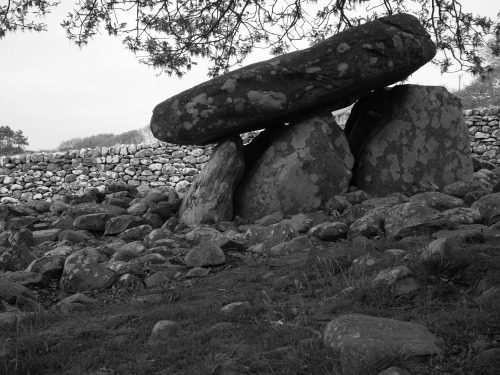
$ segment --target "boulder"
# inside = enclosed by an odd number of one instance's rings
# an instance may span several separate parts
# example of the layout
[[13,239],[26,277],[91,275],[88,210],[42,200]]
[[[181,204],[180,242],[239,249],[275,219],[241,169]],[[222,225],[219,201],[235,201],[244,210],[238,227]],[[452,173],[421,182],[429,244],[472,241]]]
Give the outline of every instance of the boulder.
[[478,210],[484,221],[488,225],[492,225],[500,221],[500,192],[497,193],[489,194],[482,197],[472,204],[470,208]]
[[84,215],[101,213],[113,215],[115,216],[127,214],[126,210],[120,207],[109,205],[103,205],[98,203],[88,202],[83,203],[79,203],[69,207],[68,212],[70,216],[76,217]]
[[118,234],[128,229],[142,225],[146,224],[144,220],[140,216],[126,215],[121,215],[116,217],[112,218],[106,222],[105,227],[105,235],[111,235]]
[[341,129],[335,122],[333,116],[327,111],[314,110],[310,112],[277,133],[271,144],[255,163],[242,180],[235,194],[235,213],[239,216],[252,221],[274,212],[281,211],[285,214],[292,215],[302,212],[310,212],[323,209],[325,204],[330,198],[347,192],[351,175],[351,169],[354,162],[345,138]]
[[115,272],[109,269],[102,264],[96,262],[84,253],[79,252],[71,255],[65,261],[63,274],[60,280],[61,287],[68,292],[81,292],[89,290],[97,290],[109,288],[113,285],[116,279],[117,275]]
[[0,271],[20,271],[25,269],[32,261],[36,259],[35,255],[31,252],[30,248],[26,246],[21,244],[22,245],[15,245],[3,252],[0,256]]
[[270,60],[250,65],[215,78],[176,95],[156,106],[151,121],[152,134],[159,140],[177,144],[205,144],[227,136],[279,125],[292,119],[298,114],[311,107],[326,106],[333,110],[345,107],[371,91],[397,82],[407,77],[434,57],[436,49],[430,37],[416,17],[406,14],[387,16],[344,31],[309,48],[277,57]]
[[116,216],[115,214],[103,213],[97,213],[93,214],[89,214],[83,215],[76,217],[73,224],[76,228],[84,230],[99,231],[104,231],[107,223],[109,219]]
[[229,221],[233,219],[233,194],[244,173],[245,167],[243,156],[243,144],[241,138],[235,136],[222,141],[214,150],[208,162],[192,183],[188,192],[184,198],[180,208],[179,219],[180,223],[190,227],[196,226],[203,222],[217,223],[224,221]]
[[360,236],[369,237],[367,238],[374,237],[384,232],[384,218],[387,212],[395,204],[388,203],[373,208],[360,218],[356,220],[350,225],[347,236],[350,239]]
[[7,303],[13,304],[19,295],[23,295],[27,296],[31,298],[35,298],[31,291],[26,287],[19,284],[11,281],[5,278],[0,278],[0,302],[3,298]]
[[398,355],[404,357],[436,355],[442,352],[435,335],[421,324],[359,314],[348,314],[336,318],[328,323],[324,330],[323,337],[325,344],[340,352],[340,364],[344,373],[356,373],[365,366],[369,365],[381,359]]
[[460,100],[442,87],[407,85],[401,85],[376,91],[356,103],[346,124],[345,132],[352,152],[356,161],[353,170],[353,184],[374,196],[382,197],[394,192],[405,192],[416,193],[421,191],[421,185],[430,184],[440,188],[458,181],[471,181],[473,172],[469,142],[468,131],[463,119]]
[[424,192],[413,195],[410,199],[410,201],[419,201],[423,202],[428,206],[439,211],[444,211],[457,208],[465,206],[463,200],[444,193],[438,192]]
[[255,244],[263,243],[269,248],[297,237],[297,233],[292,225],[284,221],[282,222],[265,227],[253,227],[248,229],[245,234],[244,237],[245,242],[250,246],[257,245]]
[[226,260],[224,252],[214,243],[209,241],[205,241],[192,248],[186,255],[185,260],[186,266],[191,267],[196,267],[215,266],[224,264]]
[[427,222],[434,219],[438,211],[428,207],[424,202],[412,201],[414,202],[402,203],[394,206],[388,209],[385,213],[384,228],[387,236],[394,237],[403,229],[410,226],[424,222]]
[[39,244],[48,241],[56,241],[61,231],[60,229],[55,228],[53,229],[48,229],[36,231],[33,232],[33,237],[35,244]]

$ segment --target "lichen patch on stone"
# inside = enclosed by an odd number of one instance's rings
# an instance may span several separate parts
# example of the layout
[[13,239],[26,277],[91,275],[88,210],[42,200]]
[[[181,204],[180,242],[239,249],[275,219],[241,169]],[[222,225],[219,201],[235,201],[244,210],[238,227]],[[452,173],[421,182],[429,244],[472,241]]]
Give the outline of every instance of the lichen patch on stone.
[[246,100],[243,98],[237,98],[233,100],[233,105],[234,109],[238,112],[241,112],[245,110],[245,106]]
[[341,63],[337,65],[337,70],[338,70],[340,74],[338,75],[340,76],[344,75],[346,71],[348,68],[348,64],[346,63]]
[[321,71],[321,68],[319,67],[310,67],[306,69],[306,73],[311,74],[313,74]]
[[236,90],[236,80],[232,79],[228,79],[221,88],[222,90],[226,90],[227,92],[232,93]]
[[247,95],[250,105],[259,110],[266,111],[271,111],[282,110],[284,105],[287,100],[286,95],[280,92],[275,92],[271,91],[267,92],[253,91],[248,91]]
[[398,35],[394,35],[393,38],[392,38],[395,49],[400,53],[402,53],[404,52],[404,48],[402,40],[400,36]]

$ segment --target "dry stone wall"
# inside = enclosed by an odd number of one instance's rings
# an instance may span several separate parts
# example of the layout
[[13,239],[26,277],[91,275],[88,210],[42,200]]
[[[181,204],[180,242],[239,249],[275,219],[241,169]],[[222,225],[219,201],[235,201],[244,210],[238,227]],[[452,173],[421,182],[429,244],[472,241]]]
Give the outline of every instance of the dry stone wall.
[[489,160],[498,164],[498,160],[500,155],[500,107],[498,106],[487,108],[482,108],[472,109],[464,111],[466,124],[469,130],[471,149],[471,156]]
[[114,181],[123,181],[135,187],[142,185],[150,187],[172,186],[182,196],[194,178],[207,162],[213,149],[212,145],[201,147],[171,145],[161,142],[151,144],[121,145],[91,149],[73,150],[64,152],[28,154],[0,157],[0,202],[35,199],[54,200],[66,194],[80,194],[92,188],[104,190],[106,185]]
[[[103,189],[111,182],[120,180],[137,187],[142,185],[151,188],[165,186],[174,187],[182,197],[185,194],[190,184],[209,159],[214,145],[202,146],[181,146],[160,142],[155,142],[150,144],[124,145],[50,153],[39,153],[0,157],[0,202],[35,199],[55,200],[66,194],[80,194],[92,188]],[[465,120],[469,130],[472,156],[488,160],[500,165],[500,106],[464,110]],[[257,132],[243,134],[244,144],[249,142]]]

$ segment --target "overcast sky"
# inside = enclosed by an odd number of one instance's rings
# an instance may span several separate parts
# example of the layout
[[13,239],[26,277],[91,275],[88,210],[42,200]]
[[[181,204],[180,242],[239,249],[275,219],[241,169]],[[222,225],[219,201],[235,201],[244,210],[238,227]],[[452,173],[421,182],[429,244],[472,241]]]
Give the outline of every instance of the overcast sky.
[[[138,63],[136,57],[124,48],[119,37],[98,36],[86,47],[81,50],[66,38],[65,32],[59,25],[67,12],[73,8],[72,1],[64,1],[46,20],[49,32],[8,34],[6,38],[0,39],[0,125],[8,125],[14,130],[21,130],[28,137],[30,150],[53,149],[66,139],[104,133],[119,133],[144,127],[148,124],[155,105],[168,98],[208,79],[206,66],[199,66],[181,79],[168,76]],[[444,85],[450,89],[458,88],[459,74],[441,74],[433,65],[428,64],[411,76],[409,83],[428,85]],[[493,17],[500,10],[497,0],[463,0],[464,10]],[[472,80],[466,73],[462,73],[462,83]],[[268,57],[254,57],[245,63],[254,62]],[[7,0],[0,0],[1,5]]]

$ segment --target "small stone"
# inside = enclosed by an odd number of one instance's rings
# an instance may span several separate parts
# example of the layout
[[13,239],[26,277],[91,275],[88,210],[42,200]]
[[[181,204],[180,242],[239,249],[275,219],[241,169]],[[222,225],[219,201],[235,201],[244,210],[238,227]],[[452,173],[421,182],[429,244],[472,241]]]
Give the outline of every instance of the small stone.
[[42,310],[41,306],[34,300],[30,298],[28,298],[22,295],[18,295],[16,299],[16,306],[20,311],[27,312],[33,312]]
[[406,370],[402,369],[398,367],[391,367],[378,373],[377,375],[411,375],[411,373]]
[[199,244],[192,249],[187,253],[185,258],[186,266],[191,267],[218,266],[224,264],[226,260],[224,253],[216,244],[210,241],[204,241]]
[[167,285],[170,280],[170,277],[165,273],[161,272],[157,272],[149,276],[144,279],[144,283],[147,287],[152,288],[160,286],[164,286]]
[[399,280],[412,274],[412,272],[405,266],[397,266],[382,271],[373,279],[372,284],[372,288],[377,288],[382,286],[389,287],[396,283]]
[[227,305],[221,308],[221,313],[226,314],[235,314],[240,315],[249,312],[252,306],[251,305],[248,301],[243,301],[245,302],[234,302]]
[[346,224],[339,222],[329,223],[331,222],[326,222],[312,227],[306,234],[311,237],[315,237],[323,241],[336,241],[347,237],[347,235],[349,228]]
[[177,336],[181,328],[178,322],[170,320],[161,320],[156,323],[153,328],[149,337],[147,344],[148,346],[156,345],[167,342],[172,338]]
[[199,267],[193,267],[195,268],[191,268],[186,274],[186,277],[203,277],[207,276],[210,272],[211,271],[207,268]]

